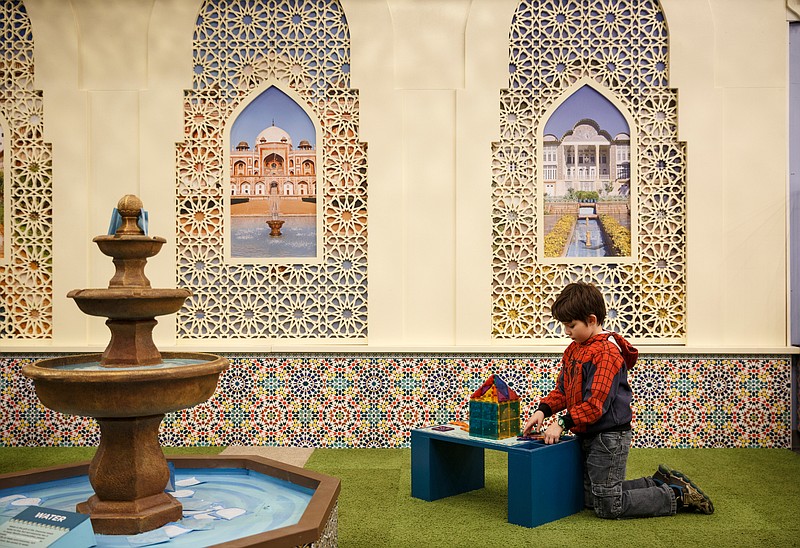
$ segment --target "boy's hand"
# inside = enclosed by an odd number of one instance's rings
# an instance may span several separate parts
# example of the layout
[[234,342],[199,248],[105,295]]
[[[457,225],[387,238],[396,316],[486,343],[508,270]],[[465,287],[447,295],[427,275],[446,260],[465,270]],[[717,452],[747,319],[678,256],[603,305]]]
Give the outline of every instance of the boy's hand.
[[525,424],[523,431],[523,436],[528,436],[534,430],[539,431],[540,430],[544,420],[544,413],[541,411],[536,411],[528,420]]
[[561,426],[554,422],[547,428],[544,434],[544,440],[545,444],[552,444],[557,443],[560,439],[563,430]]

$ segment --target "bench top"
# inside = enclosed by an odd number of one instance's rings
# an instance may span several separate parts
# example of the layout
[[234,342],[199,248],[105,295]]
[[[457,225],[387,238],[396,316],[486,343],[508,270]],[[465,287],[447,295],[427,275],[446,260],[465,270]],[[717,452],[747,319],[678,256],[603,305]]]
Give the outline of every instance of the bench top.
[[[503,439],[493,439],[471,436],[459,427],[450,425],[440,425],[449,427],[453,429],[445,431],[433,429],[441,427],[439,425],[411,430],[412,444],[416,436],[428,437],[448,442],[507,452],[528,452],[546,449],[550,447],[541,440],[521,440],[514,436]],[[578,443],[578,438],[574,436],[563,436],[559,444],[568,443]]]

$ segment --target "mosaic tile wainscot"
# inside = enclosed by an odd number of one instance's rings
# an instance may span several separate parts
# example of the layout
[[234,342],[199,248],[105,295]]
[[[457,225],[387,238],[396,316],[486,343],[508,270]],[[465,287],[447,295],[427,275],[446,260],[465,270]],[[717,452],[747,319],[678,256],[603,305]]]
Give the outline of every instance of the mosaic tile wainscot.
[[[167,415],[161,426],[161,444],[168,446],[208,446],[253,445],[358,448],[390,448],[409,447],[410,429],[455,420],[467,420],[469,396],[491,374],[498,374],[521,395],[523,419],[529,415],[539,398],[554,387],[561,356],[556,354],[459,355],[452,354],[225,354],[232,366],[221,376],[216,394],[208,401],[195,407]],[[634,447],[702,448],[721,447],[790,448],[792,435],[791,356],[644,355],[629,376],[634,393]],[[20,374],[23,365],[55,354],[1,354],[0,429],[1,446],[90,446],[99,443],[99,430],[94,419],[60,414],[40,405],[31,382]]]

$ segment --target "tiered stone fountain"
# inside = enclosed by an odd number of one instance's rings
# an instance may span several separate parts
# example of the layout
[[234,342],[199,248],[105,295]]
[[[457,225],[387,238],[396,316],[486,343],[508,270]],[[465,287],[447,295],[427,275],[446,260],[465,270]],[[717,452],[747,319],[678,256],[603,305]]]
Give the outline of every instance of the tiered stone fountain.
[[101,434],[100,444],[89,469],[89,478],[95,494],[77,507],[77,511],[90,514],[94,532],[102,534],[134,534],[151,530],[182,517],[181,503],[164,491],[169,479],[169,469],[158,439],[159,426],[166,413],[194,406],[207,400],[215,392],[220,373],[228,367],[227,359],[215,355],[195,353],[160,353],[151,339],[156,317],[177,312],[191,293],[184,289],[153,289],[144,273],[147,258],[157,255],[166,239],[146,236],[137,223],[143,204],[137,196],[125,195],[116,206],[123,220],[115,235],[98,236],[93,240],[104,254],[113,258],[116,271],[107,288],[74,290],[68,294],[85,314],[107,318],[111,339],[103,354],[89,354],[45,359],[23,368],[23,374],[33,380],[38,397],[45,406],[63,413],[97,418]]

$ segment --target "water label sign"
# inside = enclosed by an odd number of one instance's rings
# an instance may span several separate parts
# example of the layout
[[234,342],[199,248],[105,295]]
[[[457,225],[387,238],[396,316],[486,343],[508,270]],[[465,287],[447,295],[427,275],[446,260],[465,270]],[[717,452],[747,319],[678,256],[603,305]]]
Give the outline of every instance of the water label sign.
[[35,506],[31,506],[23,510],[18,514],[0,526],[0,546],[32,548],[86,548],[97,546],[89,515],[85,514]]

